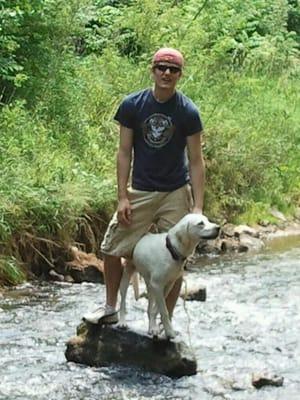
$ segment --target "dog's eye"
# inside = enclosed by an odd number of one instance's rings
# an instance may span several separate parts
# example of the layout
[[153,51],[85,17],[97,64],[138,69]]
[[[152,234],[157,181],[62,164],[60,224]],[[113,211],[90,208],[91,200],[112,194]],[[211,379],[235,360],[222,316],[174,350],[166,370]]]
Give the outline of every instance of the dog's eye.
[[203,221],[202,221],[197,224],[197,225],[201,227],[203,227],[205,225]]

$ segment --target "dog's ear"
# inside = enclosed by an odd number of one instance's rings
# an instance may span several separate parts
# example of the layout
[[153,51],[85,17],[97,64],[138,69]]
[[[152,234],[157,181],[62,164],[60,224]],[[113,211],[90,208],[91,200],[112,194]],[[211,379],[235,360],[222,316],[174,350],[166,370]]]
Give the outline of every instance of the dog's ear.
[[186,229],[180,229],[175,232],[175,235],[177,240],[184,248],[188,247],[190,240],[189,229],[190,231],[190,224],[191,223],[187,222],[184,227]]

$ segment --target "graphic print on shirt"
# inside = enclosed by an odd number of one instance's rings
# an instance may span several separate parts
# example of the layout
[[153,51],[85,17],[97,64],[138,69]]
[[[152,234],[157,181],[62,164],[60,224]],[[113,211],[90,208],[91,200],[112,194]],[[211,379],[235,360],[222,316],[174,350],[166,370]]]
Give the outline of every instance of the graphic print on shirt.
[[163,114],[155,113],[148,117],[144,122],[142,126],[143,133],[145,142],[151,147],[159,148],[162,147],[168,143],[172,137],[176,127],[172,123],[172,118]]

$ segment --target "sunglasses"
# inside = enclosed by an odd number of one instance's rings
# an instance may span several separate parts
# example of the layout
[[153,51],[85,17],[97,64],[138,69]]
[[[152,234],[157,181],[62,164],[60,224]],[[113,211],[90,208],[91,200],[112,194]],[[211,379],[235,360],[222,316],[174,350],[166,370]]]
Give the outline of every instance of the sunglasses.
[[173,66],[161,65],[155,65],[154,68],[159,70],[161,72],[166,72],[169,68],[169,70],[171,74],[175,74],[181,72],[181,68]]

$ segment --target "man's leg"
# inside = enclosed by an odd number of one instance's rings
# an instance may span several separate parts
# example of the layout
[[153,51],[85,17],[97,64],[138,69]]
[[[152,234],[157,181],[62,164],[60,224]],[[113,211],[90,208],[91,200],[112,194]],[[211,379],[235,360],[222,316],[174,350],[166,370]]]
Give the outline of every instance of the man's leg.
[[122,266],[120,257],[108,255],[104,255],[104,272],[105,276],[106,294],[106,305],[114,309],[116,308],[118,292],[122,275]]
[[104,257],[104,271],[106,287],[106,305],[100,307],[93,312],[88,313],[84,315],[83,319],[91,323],[114,323],[118,322],[118,314],[116,310],[117,300],[122,274],[122,263],[119,255],[129,258],[131,257],[134,247],[137,242],[148,230],[152,222],[152,217],[156,206],[154,202],[155,199],[152,192],[144,192],[131,189],[129,192],[129,198],[132,208],[132,223],[128,226],[124,226],[118,222],[117,213],[115,213],[108,227],[101,245],[101,250]]
[[94,324],[101,324],[118,323],[118,313],[116,307],[118,292],[122,275],[122,266],[120,257],[108,255],[104,255],[104,271],[106,290],[106,302],[104,306],[101,306],[91,312],[87,312],[83,317],[84,321]]
[[104,306],[101,306],[95,310],[87,313],[83,316],[83,320],[93,324],[104,323],[102,324],[114,323],[118,323],[118,313],[116,309],[118,293],[121,279],[122,275],[122,268],[123,268],[120,257],[108,255],[104,255],[104,270],[106,290],[106,302]]
[[179,296],[183,279],[181,276],[175,283],[172,288],[166,299],[166,303],[170,318],[171,319],[172,319],[173,313],[177,300]]

